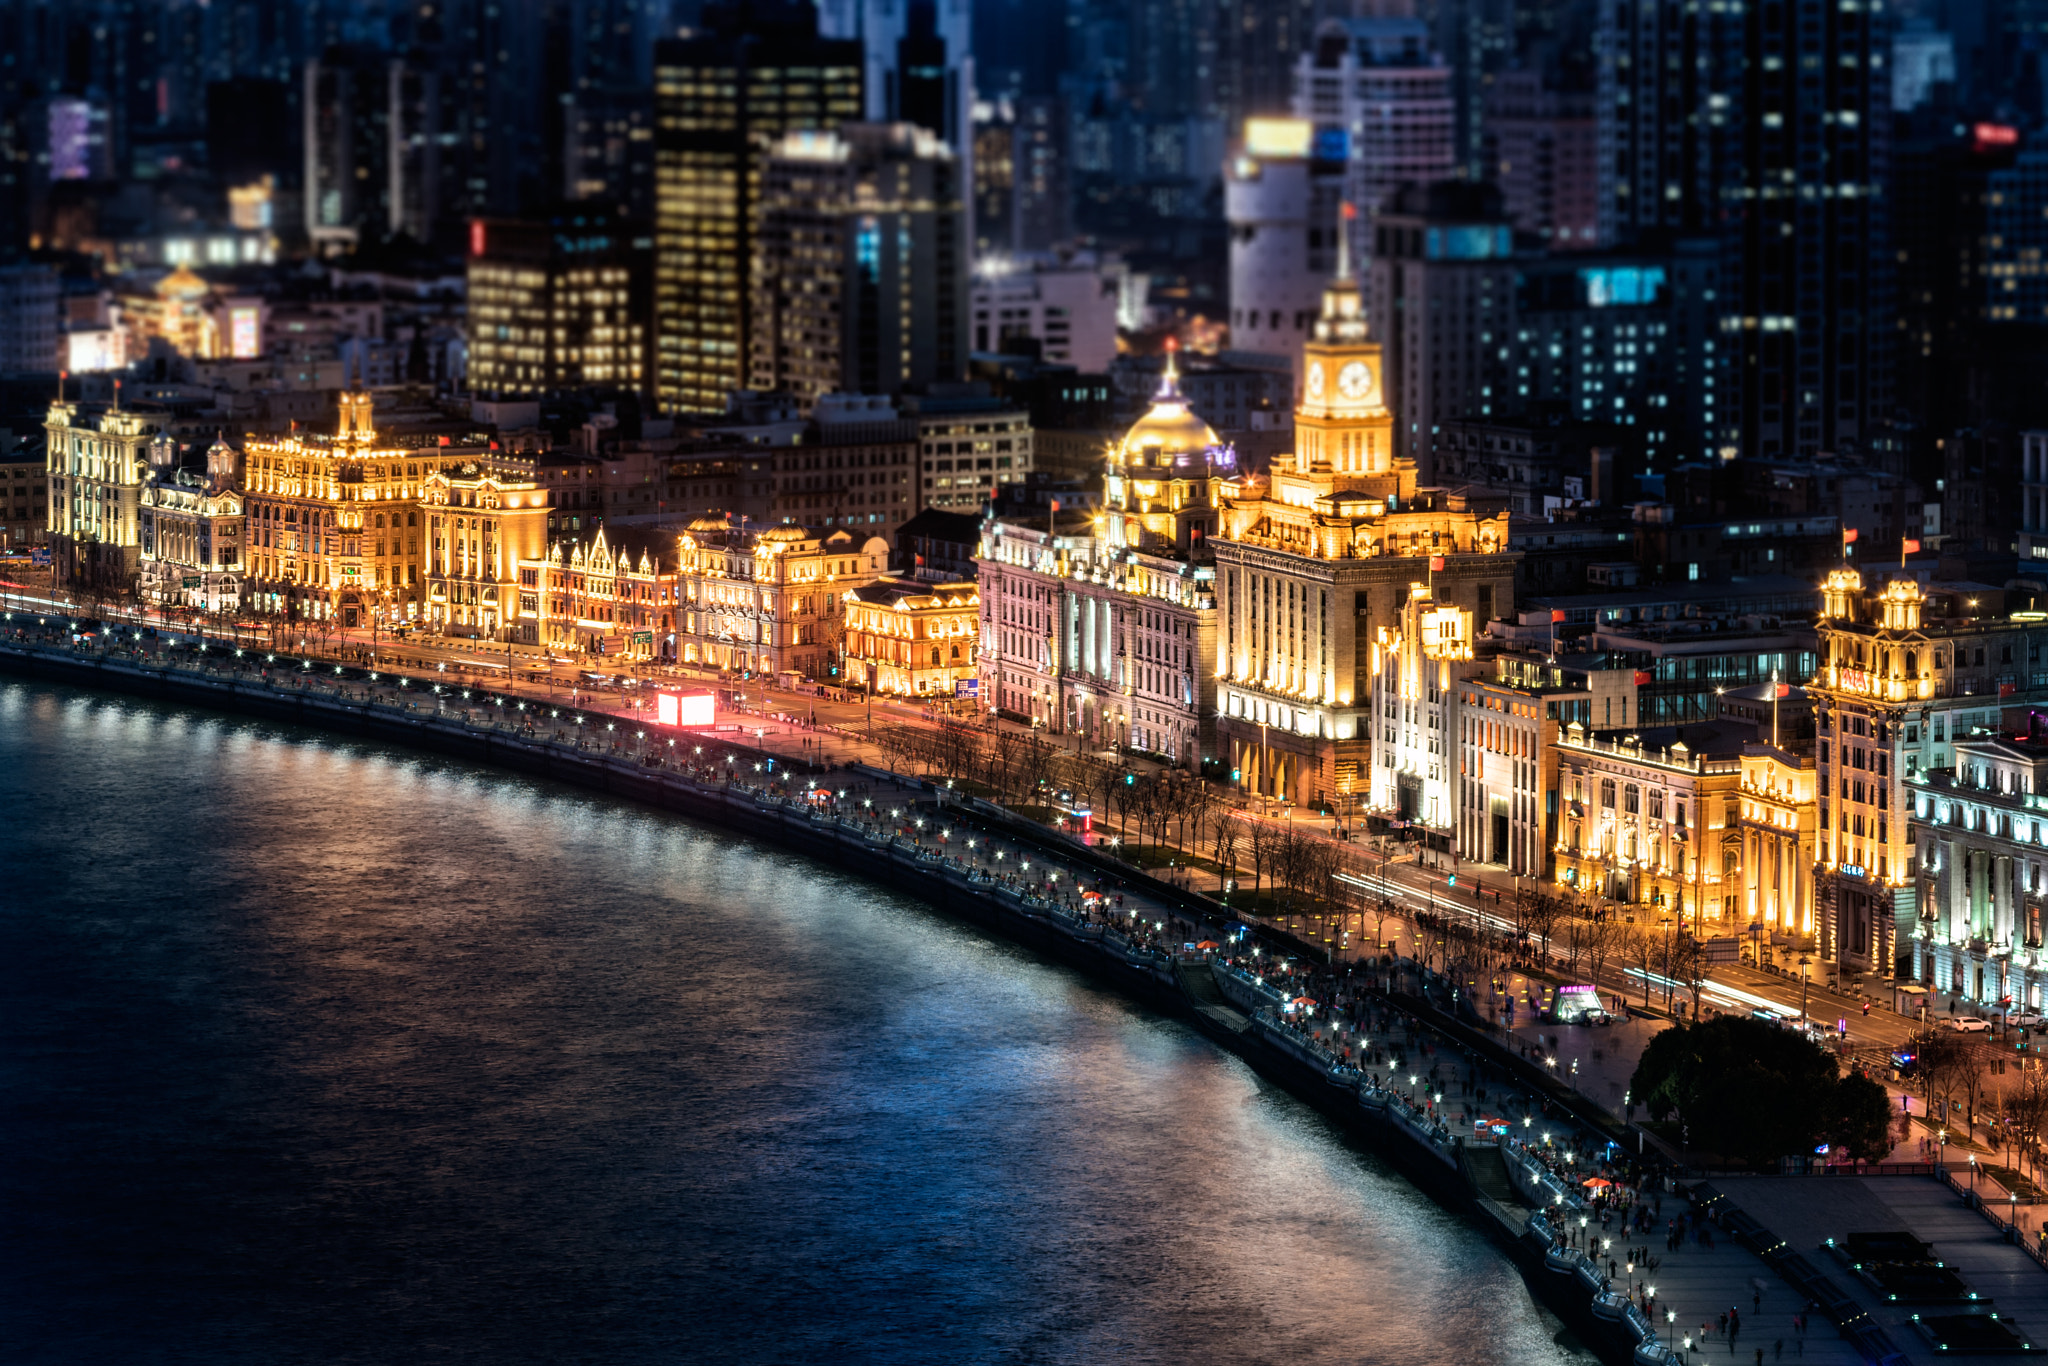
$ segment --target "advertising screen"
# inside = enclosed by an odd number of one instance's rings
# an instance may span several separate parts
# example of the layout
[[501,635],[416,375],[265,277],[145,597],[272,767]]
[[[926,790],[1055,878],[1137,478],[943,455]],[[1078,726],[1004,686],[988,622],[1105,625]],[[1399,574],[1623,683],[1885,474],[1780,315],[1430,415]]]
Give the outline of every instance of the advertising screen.
[[659,693],[656,700],[657,723],[666,726],[696,727],[713,725],[715,718],[715,703],[712,694],[682,695]]

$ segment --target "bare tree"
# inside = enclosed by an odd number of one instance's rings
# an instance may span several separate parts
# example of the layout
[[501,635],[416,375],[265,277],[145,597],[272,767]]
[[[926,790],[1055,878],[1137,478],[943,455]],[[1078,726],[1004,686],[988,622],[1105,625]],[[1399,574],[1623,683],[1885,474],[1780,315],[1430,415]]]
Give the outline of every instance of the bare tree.
[[1232,879],[1236,873],[1238,851],[1245,838],[1245,823],[1238,815],[1223,811],[1213,823],[1213,845],[1215,862],[1219,865],[1221,879]]

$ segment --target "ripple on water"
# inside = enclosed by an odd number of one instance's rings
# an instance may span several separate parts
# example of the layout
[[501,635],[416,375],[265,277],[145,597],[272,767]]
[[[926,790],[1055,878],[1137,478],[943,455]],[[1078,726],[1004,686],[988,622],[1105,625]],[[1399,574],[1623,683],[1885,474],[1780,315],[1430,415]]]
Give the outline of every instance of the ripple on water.
[[0,771],[21,799],[1,838],[10,875],[0,900],[0,1046],[8,1272],[0,1281],[10,1360],[34,1362],[1359,1362],[1574,1363],[1512,1269],[1472,1231],[1197,1034],[874,885],[723,832],[467,766],[209,714],[9,684],[0,687]]

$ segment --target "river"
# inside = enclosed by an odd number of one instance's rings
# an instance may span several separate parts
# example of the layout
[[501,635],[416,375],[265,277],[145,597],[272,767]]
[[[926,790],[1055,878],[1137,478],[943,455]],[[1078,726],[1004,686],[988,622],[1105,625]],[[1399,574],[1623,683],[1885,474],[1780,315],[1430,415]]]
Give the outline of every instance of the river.
[[1502,1256],[1312,1112],[1188,1029],[880,886],[722,831],[473,766],[215,714],[0,682],[0,773],[13,797],[0,886],[0,1317],[7,1361],[45,1363],[1262,1362],[1581,1362]]

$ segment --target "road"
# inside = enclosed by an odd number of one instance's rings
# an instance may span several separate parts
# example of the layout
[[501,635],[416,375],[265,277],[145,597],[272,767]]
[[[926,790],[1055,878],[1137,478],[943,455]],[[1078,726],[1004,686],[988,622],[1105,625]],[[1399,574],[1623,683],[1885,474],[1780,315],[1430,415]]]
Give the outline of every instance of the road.
[[[735,720],[752,742],[786,756],[827,764],[857,761],[887,768],[890,757],[866,735],[879,726],[922,726],[935,722],[929,708],[881,699],[854,699],[834,688],[778,688],[758,679],[732,679],[707,669],[626,661],[572,660],[531,648],[421,636],[400,640],[366,631],[303,634],[280,659],[349,660],[369,669],[403,672],[451,704],[482,701],[497,695],[591,713],[645,726],[650,684],[714,687],[733,693],[742,713]],[[1742,1014],[1762,1008],[1792,1019],[1802,1015],[1828,1028],[1846,1021],[1851,1042],[1888,1050],[1902,1044],[1920,1023],[1892,1012],[1884,981],[1873,979],[1868,997],[1817,976],[1802,991],[1800,981],[1750,965],[1716,964],[1701,991],[1701,1007]],[[1463,863],[1457,889],[1448,885],[1445,872],[1399,856],[1375,865],[1367,852],[1368,873],[1346,875],[1364,891],[1394,904],[1399,935],[1416,941],[1418,912],[1463,914],[1487,930],[1513,933],[1512,877],[1503,870]],[[1597,984],[1605,994],[1639,1002],[1683,998],[1684,989],[1636,966],[1609,964]],[[1339,952],[1360,951],[1371,912],[1342,917],[1313,931]],[[1290,811],[1277,816],[1239,805],[1234,813],[1323,839],[1333,838],[1318,821]],[[48,593],[11,591],[7,608],[68,616],[81,610]],[[162,621],[155,612],[108,610],[109,618],[193,637],[194,628]],[[1031,734],[1030,727],[976,716],[998,734]],[[1569,965],[1554,935],[1550,964],[1561,977]],[[1151,761],[1103,752],[1143,772],[1158,768]],[[1529,983],[1517,975],[1502,986],[1525,999]],[[1355,864],[1365,846],[1347,842],[1342,846]],[[209,630],[208,640],[232,641]]]

